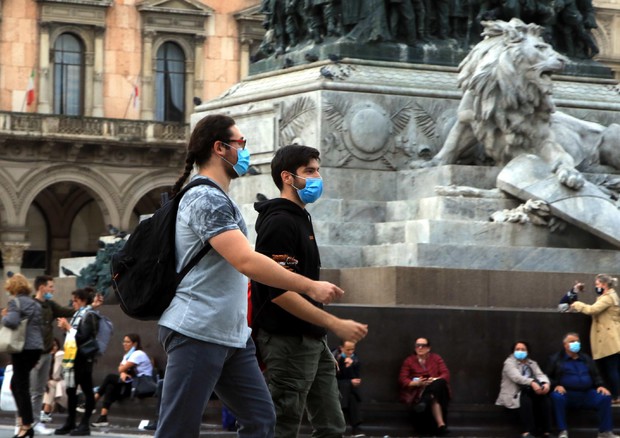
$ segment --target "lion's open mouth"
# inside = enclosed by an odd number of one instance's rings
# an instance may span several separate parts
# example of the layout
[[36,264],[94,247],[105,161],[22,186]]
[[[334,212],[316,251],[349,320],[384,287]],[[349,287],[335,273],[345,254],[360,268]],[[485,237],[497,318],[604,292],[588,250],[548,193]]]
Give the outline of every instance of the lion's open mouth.
[[554,72],[555,71],[549,70],[545,70],[540,73],[540,78],[544,81],[546,82],[551,81],[551,77]]

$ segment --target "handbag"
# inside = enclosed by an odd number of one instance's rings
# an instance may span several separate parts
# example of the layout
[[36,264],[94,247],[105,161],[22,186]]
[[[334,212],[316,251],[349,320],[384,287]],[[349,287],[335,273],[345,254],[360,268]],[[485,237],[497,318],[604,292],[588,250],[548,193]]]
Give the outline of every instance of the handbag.
[[17,409],[15,401],[12,393],[10,388],[10,384],[13,374],[13,366],[10,364],[5,367],[4,376],[0,391],[0,409],[3,411],[15,412]]
[[[28,323],[28,319],[24,318],[20,322],[17,328],[13,329],[7,327],[3,325],[0,329],[0,353],[18,353],[22,352],[25,344],[26,336],[26,331]],[[14,301],[16,304],[18,310],[20,310],[20,302],[18,298],[15,298]]]
[[135,397],[142,398],[150,397],[154,395],[157,389],[157,384],[153,377],[146,375],[142,375],[134,378]]

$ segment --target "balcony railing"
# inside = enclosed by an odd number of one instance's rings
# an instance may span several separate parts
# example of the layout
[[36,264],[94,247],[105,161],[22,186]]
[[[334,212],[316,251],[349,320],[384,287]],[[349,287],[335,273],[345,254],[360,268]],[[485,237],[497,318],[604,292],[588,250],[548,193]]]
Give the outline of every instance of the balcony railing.
[[0,112],[0,135],[8,135],[20,136],[70,139],[75,138],[85,139],[90,138],[104,142],[159,143],[185,143],[189,134],[189,125],[182,123],[87,117],[78,117],[48,114],[8,112]]

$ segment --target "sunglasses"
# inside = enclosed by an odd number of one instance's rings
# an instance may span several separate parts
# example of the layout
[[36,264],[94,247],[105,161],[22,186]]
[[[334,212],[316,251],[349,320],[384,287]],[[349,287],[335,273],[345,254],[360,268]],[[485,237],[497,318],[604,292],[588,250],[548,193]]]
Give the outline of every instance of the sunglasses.
[[416,348],[421,348],[428,347],[429,344],[425,344],[417,343],[415,345]]
[[[243,138],[241,139],[232,139],[228,141],[231,143],[235,143],[239,144],[241,149],[245,149],[247,141],[247,139],[243,139]],[[221,142],[227,146],[232,147],[231,145],[225,142]]]

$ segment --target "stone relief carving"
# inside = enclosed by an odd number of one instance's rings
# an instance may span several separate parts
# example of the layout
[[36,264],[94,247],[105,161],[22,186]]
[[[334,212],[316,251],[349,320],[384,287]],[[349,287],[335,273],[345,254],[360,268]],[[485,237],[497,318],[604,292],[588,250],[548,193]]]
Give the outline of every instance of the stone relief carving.
[[413,117],[413,100],[405,98],[379,99],[376,101],[364,100],[354,103],[344,96],[335,95],[324,100],[324,116],[328,124],[334,129],[323,137],[322,142],[325,153],[336,166],[345,166],[354,158],[366,162],[382,161],[390,169],[397,169],[403,167],[403,160],[407,161],[412,156],[411,141],[403,134]]
[[297,99],[290,104],[284,104],[281,108],[281,117],[279,121],[280,131],[279,139],[281,147],[293,143],[295,139],[301,138],[301,133],[304,128],[313,122],[316,116],[316,104],[310,97],[302,97]]

